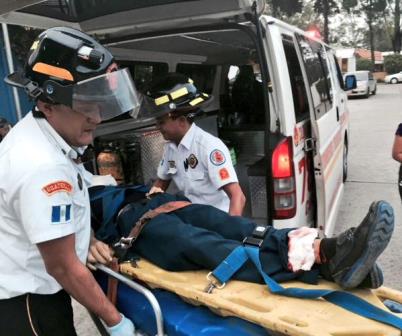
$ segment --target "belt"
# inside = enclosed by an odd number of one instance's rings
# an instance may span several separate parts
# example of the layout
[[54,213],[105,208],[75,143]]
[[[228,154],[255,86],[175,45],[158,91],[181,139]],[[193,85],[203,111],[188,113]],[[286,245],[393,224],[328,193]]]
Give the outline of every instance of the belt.
[[122,260],[127,251],[133,244],[140,234],[146,224],[152,219],[161,214],[168,213],[172,212],[185,207],[193,203],[186,201],[172,201],[164,204],[154,209],[146,211],[141,217],[134,225],[132,229],[127,237],[121,237],[119,241],[113,245],[113,248],[117,257]]

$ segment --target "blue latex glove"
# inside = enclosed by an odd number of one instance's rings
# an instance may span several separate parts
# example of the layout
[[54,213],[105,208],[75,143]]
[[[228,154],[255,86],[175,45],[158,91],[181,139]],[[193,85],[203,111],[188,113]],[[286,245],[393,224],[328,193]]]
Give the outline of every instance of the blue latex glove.
[[112,336],[134,336],[135,334],[135,328],[133,323],[122,314],[121,313],[122,319],[118,324],[111,327],[106,327],[108,333]]

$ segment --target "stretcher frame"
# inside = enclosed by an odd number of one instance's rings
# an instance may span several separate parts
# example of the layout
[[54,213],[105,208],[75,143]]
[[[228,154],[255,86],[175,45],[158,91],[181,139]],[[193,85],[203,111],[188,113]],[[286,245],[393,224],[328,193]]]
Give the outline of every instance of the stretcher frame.
[[[166,336],[164,332],[163,317],[161,308],[158,301],[154,295],[150,290],[134,281],[129,279],[123,275],[119,273],[114,271],[108,267],[101,264],[96,264],[96,268],[101,271],[105,273],[109,276],[123,283],[135,291],[141,293],[147,300],[151,306],[155,316],[157,333],[156,336]],[[98,323],[99,319],[95,323],[99,329]],[[92,316],[93,320],[94,318],[93,314]]]
[[[120,264],[120,273],[117,273],[102,265],[98,266],[100,270],[110,276],[124,283],[137,292],[146,295],[147,300],[151,303],[154,315],[156,319],[158,335],[164,335],[163,318],[160,307],[155,296],[151,291],[136,283],[137,280],[144,283],[151,288],[160,288],[178,295],[185,302],[195,305],[204,305],[214,312],[221,316],[237,316],[242,319],[249,321],[264,328],[267,332],[275,334],[298,335],[317,335],[311,329],[302,331],[296,324],[293,328],[286,324],[295,322],[282,319],[285,323],[285,330],[282,326],[278,326],[278,322],[275,318],[271,321],[265,322],[251,318],[248,316],[233,314],[233,311],[228,310],[225,301],[221,306],[214,304],[210,304],[204,299],[210,295],[197,293],[198,302],[190,295],[185,295],[189,288],[185,288],[178,291],[169,286],[169,280],[165,279],[172,275],[182,277],[182,271],[180,275],[174,272],[169,272],[159,268],[144,260],[140,260],[138,267],[132,267],[126,263]],[[402,294],[400,291],[391,289],[386,287],[382,287],[376,290],[371,290],[371,299],[368,290],[358,290],[359,295],[366,296],[369,302],[378,304],[385,299],[389,299],[398,302],[402,304]],[[402,331],[398,332],[395,329],[380,323],[380,327],[372,325],[373,321],[367,320],[373,329],[371,335],[402,335]],[[156,267],[158,272],[158,277],[163,278],[162,283],[157,284],[154,279],[155,275],[149,274],[150,268]],[[200,275],[206,272],[200,271],[196,271],[195,284],[196,288],[200,287]],[[285,303],[287,299],[279,296],[274,296],[269,299],[277,302]],[[247,288],[243,289],[249,291],[250,286],[263,286],[251,283],[246,283]],[[336,306],[337,311],[336,314],[343,314],[345,311]],[[229,287],[233,285],[235,287],[244,282],[234,281]],[[332,332],[321,330],[326,335],[332,335]],[[314,308],[321,310],[323,306],[314,306]],[[318,325],[325,323],[329,321],[323,320]],[[351,334],[356,335],[357,328]],[[331,283],[324,283],[325,287]],[[402,317],[402,313],[397,315]]]

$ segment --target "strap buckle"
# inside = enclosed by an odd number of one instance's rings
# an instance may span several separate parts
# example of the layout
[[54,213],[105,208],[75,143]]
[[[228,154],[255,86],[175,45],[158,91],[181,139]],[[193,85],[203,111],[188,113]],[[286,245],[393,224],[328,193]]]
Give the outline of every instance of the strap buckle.
[[268,227],[266,226],[259,225],[257,226],[256,226],[252,234],[252,236],[245,237],[242,243],[244,244],[242,245],[250,245],[255,246],[259,248],[262,244],[264,240]]
[[119,241],[114,244],[113,247],[116,248],[120,249],[127,250],[132,246],[135,240],[135,238],[133,237],[121,237]]
[[212,272],[209,272],[206,277],[209,282],[209,283],[203,291],[209,294],[212,293],[213,289],[217,288],[218,289],[222,289],[226,286],[226,282],[221,283],[216,277],[214,277]]
[[263,242],[263,239],[252,237],[247,237],[242,241],[243,245],[251,245],[260,248]]
[[39,97],[42,93],[42,89],[40,88],[36,82],[30,81],[24,87],[25,90],[29,96],[35,99]]

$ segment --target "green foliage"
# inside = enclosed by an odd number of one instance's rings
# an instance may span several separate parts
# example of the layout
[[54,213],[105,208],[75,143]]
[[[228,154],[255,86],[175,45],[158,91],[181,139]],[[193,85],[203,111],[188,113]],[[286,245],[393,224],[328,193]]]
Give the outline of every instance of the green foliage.
[[394,55],[385,56],[384,59],[384,65],[385,71],[391,74],[392,73],[396,73],[402,71],[402,55],[398,54],[394,54]]
[[358,4],[358,0],[343,0],[342,2],[342,6],[349,14]]
[[356,69],[357,71],[362,70],[372,70],[373,66],[371,60],[359,58],[357,58],[356,61]]
[[314,3],[314,10],[318,13],[325,15],[327,14],[330,15],[334,14],[339,12],[339,8],[337,2],[333,0],[315,0]]

